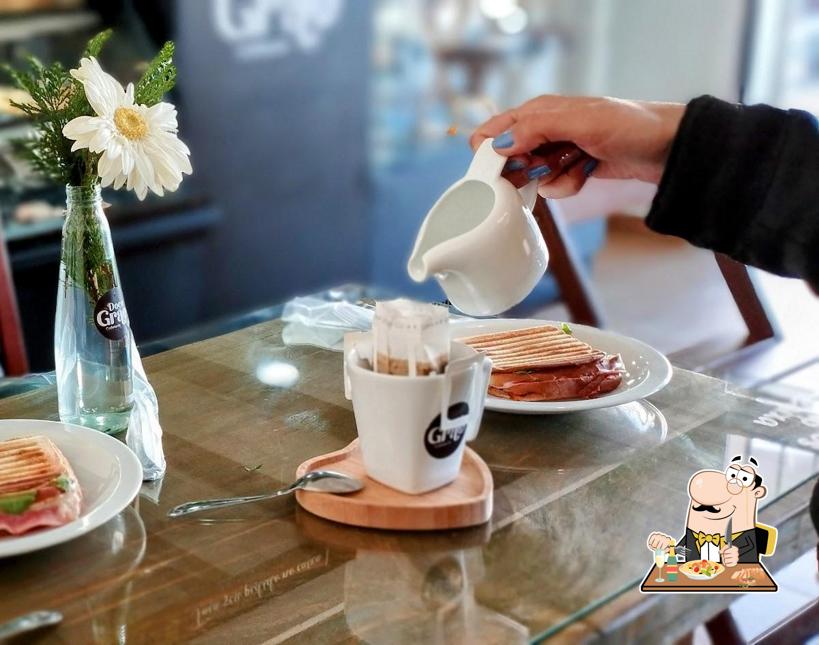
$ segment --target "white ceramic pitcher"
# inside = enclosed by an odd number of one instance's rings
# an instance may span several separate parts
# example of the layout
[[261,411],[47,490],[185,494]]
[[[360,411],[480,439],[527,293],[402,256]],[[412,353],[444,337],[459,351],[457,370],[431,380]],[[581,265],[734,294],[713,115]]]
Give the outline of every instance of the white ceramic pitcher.
[[522,301],[532,290],[544,274],[548,263],[548,251],[531,212],[537,197],[537,181],[532,181],[519,191],[500,174],[508,158],[494,151],[491,138],[481,144],[464,178],[452,185],[439,199],[428,213],[420,229],[408,267],[409,276],[418,283],[434,276],[453,305],[468,315],[482,316],[499,314]]

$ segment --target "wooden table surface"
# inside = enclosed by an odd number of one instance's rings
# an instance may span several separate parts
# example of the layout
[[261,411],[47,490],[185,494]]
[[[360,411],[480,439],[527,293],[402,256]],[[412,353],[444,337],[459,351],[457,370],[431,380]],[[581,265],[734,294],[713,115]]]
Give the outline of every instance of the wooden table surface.
[[[41,636],[43,642],[213,643],[370,642],[523,642],[549,639],[570,642],[615,638],[634,639],[681,635],[726,607],[731,595],[645,595],[638,590],[650,557],[644,544],[651,530],[676,535],[685,520],[688,477],[700,467],[723,468],[730,455],[765,448],[763,467],[781,473],[765,482],[769,492],[759,519],[780,529],[777,552],[770,564],[774,572],[816,542],[805,508],[819,464],[814,437],[818,420],[799,417],[737,393],[718,380],[677,369],[669,386],[647,402],[569,415],[523,417],[487,412],[473,447],[491,468],[495,486],[492,522],[473,529],[424,534],[357,529],[322,520],[298,508],[293,499],[281,499],[172,521],[165,516],[172,506],[194,499],[250,494],[275,489],[291,481],[300,462],[347,445],[357,435],[350,403],[344,399],[340,353],[283,344],[281,322],[272,321],[152,356],[144,362],[159,399],[168,469],[163,481],[145,486],[133,506],[87,536],[45,551],[0,561],[0,622],[39,607],[61,610],[66,618],[59,627]],[[49,388],[0,401],[0,417],[56,419],[56,392]]]
[[[656,564],[652,567],[641,585],[641,590],[645,592],[669,592],[673,593],[688,592],[773,592],[779,588],[763,564],[759,563],[747,564],[739,563],[734,568],[729,568],[711,580],[692,580],[685,576],[682,572],[678,572],[676,580],[672,581],[668,579],[667,571],[663,568],[662,575],[664,582],[656,582],[658,575]],[[750,570],[747,576],[754,581],[748,584],[744,583],[742,579],[732,577],[738,572],[746,571]]]

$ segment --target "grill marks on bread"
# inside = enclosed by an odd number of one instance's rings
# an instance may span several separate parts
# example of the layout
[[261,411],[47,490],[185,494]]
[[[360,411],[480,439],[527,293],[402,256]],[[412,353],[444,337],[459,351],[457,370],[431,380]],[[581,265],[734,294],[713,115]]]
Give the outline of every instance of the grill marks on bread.
[[64,458],[54,444],[46,437],[39,436],[13,439],[0,442],[0,495],[4,495],[39,488],[52,482],[66,472]]
[[465,344],[484,353],[491,358],[494,372],[513,372],[563,366],[581,365],[600,360],[606,354],[598,350],[553,326],[545,325],[517,330],[481,335],[458,339]]

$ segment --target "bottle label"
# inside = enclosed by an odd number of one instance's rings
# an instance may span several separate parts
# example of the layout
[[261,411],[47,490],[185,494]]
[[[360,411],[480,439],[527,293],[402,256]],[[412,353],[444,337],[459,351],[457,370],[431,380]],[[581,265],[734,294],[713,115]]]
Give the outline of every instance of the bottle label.
[[122,340],[126,338],[128,329],[129,321],[121,289],[115,286],[100,298],[95,307],[94,314],[94,322],[99,332],[110,340]]

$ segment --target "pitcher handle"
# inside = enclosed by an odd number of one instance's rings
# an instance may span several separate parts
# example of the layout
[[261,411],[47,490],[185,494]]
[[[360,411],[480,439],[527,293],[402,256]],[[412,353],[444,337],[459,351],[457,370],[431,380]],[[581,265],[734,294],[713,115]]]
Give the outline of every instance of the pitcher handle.
[[487,138],[480,145],[475,154],[466,174],[466,178],[475,179],[492,184],[500,176],[508,158],[496,152],[492,146],[493,138]]
[[[488,138],[482,142],[475,154],[466,174],[466,178],[478,180],[490,184],[494,184],[500,176],[509,158],[496,152],[492,146],[493,138]],[[519,189],[523,203],[532,212],[538,195],[537,191],[538,181],[534,180]]]
[[532,212],[536,203],[538,196],[538,180],[533,180],[519,189],[519,193],[521,194],[522,201],[529,211]]

